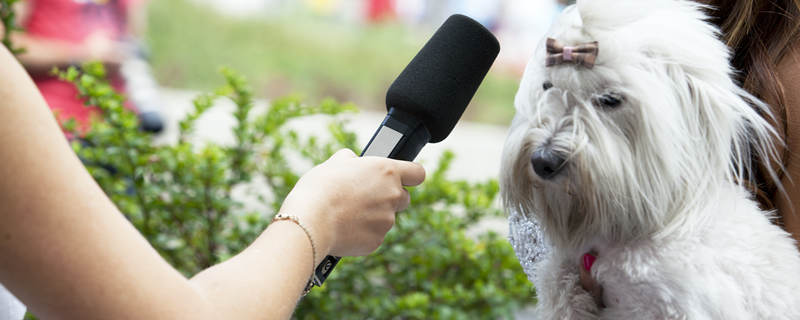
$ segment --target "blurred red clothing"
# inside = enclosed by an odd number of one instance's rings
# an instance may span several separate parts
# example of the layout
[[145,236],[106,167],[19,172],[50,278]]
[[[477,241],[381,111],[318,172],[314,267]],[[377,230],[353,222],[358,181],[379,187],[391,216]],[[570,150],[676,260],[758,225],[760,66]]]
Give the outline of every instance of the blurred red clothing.
[[[125,38],[127,31],[127,25],[128,10],[137,0],[27,0],[30,12],[28,19],[24,23],[24,27],[28,35],[44,40],[50,40],[61,41],[74,44],[83,44],[88,37],[97,32],[102,32],[115,40],[121,40]],[[58,114],[60,119],[75,118],[83,129],[87,128],[90,117],[98,111],[83,106],[82,100],[77,99],[78,92],[72,84],[61,81],[54,76],[42,74],[35,74],[32,78],[52,110]],[[116,89],[122,90],[124,83],[119,74],[111,70],[109,78]],[[85,61],[74,61],[79,64]]]
[[369,22],[378,22],[395,16],[394,7],[394,0],[368,0],[367,7],[367,18]]

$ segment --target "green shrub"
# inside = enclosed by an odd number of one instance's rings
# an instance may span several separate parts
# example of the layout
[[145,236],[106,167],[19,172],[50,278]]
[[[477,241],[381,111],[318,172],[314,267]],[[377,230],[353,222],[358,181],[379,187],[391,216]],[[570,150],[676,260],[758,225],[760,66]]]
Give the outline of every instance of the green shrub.
[[1,23],[0,32],[2,36],[0,41],[5,46],[14,54],[21,53],[23,50],[14,46],[11,40],[11,33],[22,29],[16,24],[16,16],[13,7],[15,3],[21,0],[0,0],[0,25]]
[[318,288],[302,301],[295,315],[299,319],[329,319],[331,314],[346,319],[485,319],[511,318],[520,305],[534,303],[532,288],[524,274],[507,240],[492,232],[484,232],[476,240],[467,236],[464,231],[484,217],[501,214],[492,205],[499,189],[495,180],[482,183],[453,182],[446,180],[446,172],[453,157],[452,153],[446,153],[435,170],[421,186],[411,191],[412,204],[406,211],[399,213],[395,227],[388,234],[383,245],[375,254],[366,257],[344,258],[323,288]]
[[[221,71],[227,84],[210,94],[201,95],[194,100],[194,108],[180,124],[178,143],[154,146],[151,136],[139,130],[136,115],[123,107],[124,99],[107,84],[102,64],[86,64],[81,71],[74,68],[59,72],[60,77],[75,84],[88,105],[98,106],[103,111],[104,121],[94,121],[82,141],[71,144],[92,175],[120,209],[164,257],[184,274],[190,276],[239,252],[263,230],[301,174],[289,164],[298,159],[313,164],[323,161],[339,148],[346,147],[358,151],[354,134],[346,130],[340,117],[331,117],[327,137],[303,137],[286,125],[289,121],[316,114],[336,115],[356,109],[327,99],[318,105],[306,105],[292,97],[275,100],[263,113],[254,112],[250,90],[243,78],[229,70]],[[447,180],[446,173],[454,155],[447,153],[423,185],[411,190],[412,205],[398,216],[397,223],[377,253],[367,257],[345,258],[322,288],[316,288],[301,301],[295,314],[297,319],[407,319],[436,318],[441,319],[510,318],[521,305],[533,302],[533,291],[506,240],[492,232],[484,232],[476,238],[468,237],[464,232],[483,218],[502,214],[493,206],[499,185],[493,180],[481,183]],[[189,138],[195,122],[218,99],[230,99],[235,105],[234,144],[192,144]],[[263,212],[249,212],[232,194],[234,188],[254,181],[265,181],[254,195],[268,209]],[[66,130],[75,130],[75,122],[64,123]]]

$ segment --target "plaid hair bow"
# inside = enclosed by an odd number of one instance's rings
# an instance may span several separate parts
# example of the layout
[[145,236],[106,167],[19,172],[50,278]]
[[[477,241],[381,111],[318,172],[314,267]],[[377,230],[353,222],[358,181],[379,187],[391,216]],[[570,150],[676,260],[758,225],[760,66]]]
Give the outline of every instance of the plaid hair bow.
[[547,50],[546,65],[547,67],[567,62],[571,62],[589,68],[593,68],[599,50],[597,41],[582,44],[575,46],[564,46],[556,40],[552,38],[548,38],[546,42]]

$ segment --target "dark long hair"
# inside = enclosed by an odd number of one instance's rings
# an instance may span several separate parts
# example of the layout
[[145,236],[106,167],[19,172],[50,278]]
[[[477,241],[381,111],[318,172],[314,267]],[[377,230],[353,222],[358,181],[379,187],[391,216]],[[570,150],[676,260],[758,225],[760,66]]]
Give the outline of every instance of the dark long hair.
[[[722,31],[724,40],[733,51],[732,65],[739,71],[738,80],[746,90],[770,104],[776,118],[773,124],[782,136],[786,137],[787,130],[786,119],[785,89],[778,76],[777,67],[782,58],[790,54],[800,39],[800,0],[712,0],[703,2],[709,4],[714,8],[708,12],[712,18],[712,22],[719,26]],[[761,171],[754,179],[753,190],[762,206],[770,209],[775,207],[772,202],[777,192],[777,184]],[[781,148],[780,160],[785,160],[787,153]],[[783,166],[772,166],[780,170]],[[780,179],[784,172],[778,172]]]

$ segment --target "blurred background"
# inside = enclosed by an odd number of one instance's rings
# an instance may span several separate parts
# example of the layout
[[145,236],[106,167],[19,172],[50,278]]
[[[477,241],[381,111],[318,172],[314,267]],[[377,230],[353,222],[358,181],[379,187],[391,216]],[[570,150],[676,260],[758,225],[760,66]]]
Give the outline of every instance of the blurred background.
[[442,22],[453,13],[465,14],[479,21],[495,33],[501,43],[501,54],[465,114],[465,120],[494,124],[507,125],[513,115],[513,99],[521,73],[538,40],[544,33],[554,17],[569,2],[553,0],[171,0],[167,1],[150,1],[146,40],[151,52],[151,64],[159,84],[165,87],[204,90],[212,89],[218,83],[218,66],[228,66],[243,73],[251,82],[257,96],[269,98],[295,94],[312,103],[326,97],[354,103],[364,110],[383,110],[385,90]]

